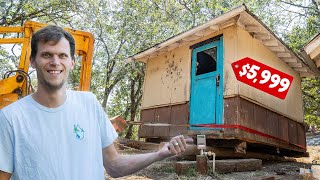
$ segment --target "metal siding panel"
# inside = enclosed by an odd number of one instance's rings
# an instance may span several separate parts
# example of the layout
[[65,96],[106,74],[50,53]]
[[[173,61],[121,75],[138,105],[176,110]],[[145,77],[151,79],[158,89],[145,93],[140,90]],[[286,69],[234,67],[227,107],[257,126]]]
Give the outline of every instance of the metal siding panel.
[[289,132],[288,128],[289,124],[288,123],[288,119],[286,117],[282,116],[279,116],[281,117],[277,120],[279,120],[279,125],[278,123],[279,129],[279,138],[280,138],[286,141],[289,141]]
[[[141,122],[148,122],[148,123],[156,121],[154,120],[155,114],[155,109],[147,109],[145,110],[141,110]],[[139,131],[139,137],[153,137],[154,129],[154,127],[148,126],[140,126]]]
[[267,114],[267,113],[266,109],[260,106],[256,105],[255,104],[254,118],[254,122],[252,126],[254,129],[262,132],[266,133],[266,129],[268,126],[268,121],[266,120]]
[[[238,106],[240,115],[239,122],[238,124],[264,133],[283,140],[285,141],[281,141],[252,133],[240,130],[236,132],[236,129],[225,129],[224,133],[224,137],[244,138],[250,141],[256,141],[262,144],[266,143],[272,145],[276,147],[282,147],[287,148],[293,150],[303,150],[296,145],[305,146],[305,130],[303,124],[294,121],[275,112],[269,110],[263,107],[251,102],[244,99],[237,97],[231,98],[225,99],[225,112],[224,116],[225,120],[225,124],[237,124],[236,119],[237,113],[235,113],[237,106]],[[235,99],[239,99],[239,106],[237,104]],[[285,143],[287,142],[292,144]]]
[[289,120],[289,142],[294,144],[298,144],[298,139],[297,135],[298,137],[297,127],[296,123],[293,121]]
[[248,101],[241,99],[240,100],[240,117],[239,124],[243,126],[251,128],[252,127],[251,125],[252,120],[253,122],[254,114],[254,110],[252,105],[253,104]]
[[[166,106],[168,107],[164,107],[156,108],[155,111],[155,123],[165,123],[170,124],[171,120],[170,121],[171,111],[171,106]],[[165,126],[167,127],[155,127],[154,130],[154,136],[157,137],[165,137],[169,136],[169,126]]]
[[298,143],[299,145],[306,146],[306,138],[305,129],[304,125],[296,122],[297,123]]
[[279,128],[278,130],[279,126],[278,119],[279,115],[273,112],[269,111],[268,112],[266,120],[267,122],[266,130],[265,132],[270,135],[275,137],[279,137],[279,132],[278,134]]
[[227,98],[225,99],[224,100],[224,124],[238,124],[237,119],[238,113],[238,98]]
[[[189,104],[183,104],[181,105],[176,105],[171,107],[171,124],[188,124],[189,120]],[[169,135],[171,136],[175,136],[181,134],[186,134],[188,129],[188,127],[183,127],[173,126],[169,128],[171,129],[170,130]]]

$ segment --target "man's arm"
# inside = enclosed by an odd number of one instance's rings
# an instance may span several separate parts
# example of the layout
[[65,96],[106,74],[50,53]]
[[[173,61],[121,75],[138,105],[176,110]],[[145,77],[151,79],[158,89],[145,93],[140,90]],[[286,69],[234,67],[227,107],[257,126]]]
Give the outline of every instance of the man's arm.
[[112,177],[119,177],[129,175],[134,173],[144,168],[157,161],[162,160],[170,156],[178,155],[186,151],[187,142],[194,142],[191,138],[186,139],[182,136],[177,136],[172,138],[170,142],[165,144],[159,151],[151,153],[132,155],[122,155],[118,153],[113,144],[112,144],[107,147],[103,149],[103,162],[104,166],[108,173]]
[[0,170],[0,180],[9,180],[11,176],[11,174]]

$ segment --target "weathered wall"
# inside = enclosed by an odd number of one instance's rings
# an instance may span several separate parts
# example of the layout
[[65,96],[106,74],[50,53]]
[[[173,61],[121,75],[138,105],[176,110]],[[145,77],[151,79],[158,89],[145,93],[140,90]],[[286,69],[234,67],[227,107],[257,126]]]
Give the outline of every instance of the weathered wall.
[[[283,100],[263,92],[255,88],[250,86],[243,83],[238,82],[236,86],[232,88],[234,92],[238,91],[240,95],[245,97],[259,104],[264,106],[291,118],[299,122],[303,122],[303,108],[301,84],[300,83],[301,81],[298,73],[288,66],[285,62],[280,59],[271,51],[258,40],[254,39],[249,33],[238,26],[236,29],[236,45],[235,49],[233,56],[225,59],[225,67],[231,67],[231,63],[232,63],[245,57],[249,57],[271,67],[288,74],[294,77],[293,81],[286,98]],[[225,76],[231,75],[232,69],[230,72],[226,72]]]
[[190,94],[191,64],[191,57],[192,51],[190,48],[191,45],[201,42],[209,38],[214,37],[225,32],[230,31],[229,28],[224,29],[224,30],[213,33],[198,40],[190,42],[182,46],[172,50],[166,53],[156,57],[148,60],[147,63],[146,74],[144,84],[144,90],[142,104],[142,109],[147,108],[159,106],[163,106],[173,104],[181,104],[190,101]]
[[188,46],[183,46],[167,53],[149,60],[147,62],[145,81],[144,87],[142,104],[142,108],[158,106],[181,103],[189,101],[190,91],[190,85],[191,53]]
[[[159,56],[148,60],[147,64],[142,105],[142,109],[160,106],[185,103],[189,101],[190,97],[190,82],[191,60],[191,51],[190,46],[223,33],[224,45],[224,94],[225,98],[236,95],[240,95],[258,104],[281,114],[299,122],[303,122],[302,94],[299,75],[258,40],[254,39],[250,34],[238,26],[232,26],[204,37],[196,41],[192,41],[185,45],[172,50]],[[280,99],[238,81],[237,81],[231,66],[231,63],[246,57],[249,57],[271,67],[295,77],[285,100]]]

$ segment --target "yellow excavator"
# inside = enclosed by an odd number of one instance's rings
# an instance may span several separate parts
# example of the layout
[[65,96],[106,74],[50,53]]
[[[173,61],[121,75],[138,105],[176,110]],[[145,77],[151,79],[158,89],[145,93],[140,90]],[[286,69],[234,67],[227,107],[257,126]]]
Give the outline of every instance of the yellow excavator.
[[[19,64],[17,69],[4,73],[2,79],[0,79],[0,109],[25,96],[32,93],[31,86],[31,80],[29,74],[29,68],[31,49],[31,39],[33,34],[38,30],[47,25],[40,23],[36,22],[28,21],[22,26],[16,27],[0,27],[0,34],[2,34],[2,38],[0,38],[0,44],[21,44],[21,52],[20,57]],[[80,82],[77,90],[86,91],[90,91],[90,85],[92,62],[94,41],[94,37],[91,33],[82,31],[65,28],[65,30],[72,34],[75,40],[75,54],[81,58]],[[12,34],[15,35],[12,39]]]

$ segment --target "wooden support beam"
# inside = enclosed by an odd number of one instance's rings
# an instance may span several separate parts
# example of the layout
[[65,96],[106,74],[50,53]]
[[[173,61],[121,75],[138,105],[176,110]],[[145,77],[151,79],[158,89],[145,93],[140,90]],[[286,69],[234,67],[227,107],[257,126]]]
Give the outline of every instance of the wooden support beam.
[[312,52],[309,53],[309,55],[311,59],[315,59],[320,56],[320,44],[319,47],[315,48]]
[[317,36],[316,38],[307,44],[305,48],[304,48],[306,53],[309,54],[316,49],[320,47],[320,36]]
[[116,141],[116,144],[120,144],[119,145],[121,149],[121,145],[123,145],[123,147],[128,147],[133,148],[139,150],[146,150],[155,151],[159,149],[159,144],[155,143],[153,143],[138,141],[132,140],[119,137],[118,137]]
[[275,176],[273,175],[269,175],[267,176],[259,176],[252,179],[254,180],[276,180]]
[[277,53],[277,55],[279,58],[283,58],[286,57],[287,58],[292,57],[290,53]]
[[165,52],[168,52],[168,47],[164,47],[158,50],[159,53]]
[[295,62],[289,62],[288,64],[289,66],[294,68],[295,67],[303,67],[301,63]]
[[237,153],[246,154],[247,144],[245,141],[243,141],[241,142],[235,146],[235,153]]
[[315,62],[318,69],[320,68],[320,59],[319,59]]
[[[258,159],[227,159],[225,160],[215,160],[215,171],[219,173],[242,172],[245,171],[250,171],[261,170],[262,166],[262,160]],[[186,173],[189,169],[194,168],[195,170],[196,166],[196,161],[180,161],[175,163],[176,171],[177,174],[180,175]],[[212,169],[213,164],[212,160],[211,160],[207,162],[207,166]]]
[[274,47],[269,47],[270,50],[274,52],[285,52],[285,48],[280,46],[276,46]]
[[[292,158],[287,158],[275,155],[267,154],[264,151],[263,153],[253,152],[247,150],[246,153],[247,154],[235,153],[234,149],[230,148],[219,148],[215,147],[207,146],[206,151],[210,151],[215,153],[216,155],[216,157],[223,158],[251,158],[266,159],[270,160],[289,161],[293,161],[296,159]],[[186,156],[191,155],[195,155],[200,154],[200,150],[198,150],[196,145],[187,145],[187,147],[186,152],[182,155]]]
[[301,72],[308,72],[308,68],[306,67],[296,67],[298,68],[294,68],[294,70]]
[[320,71],[317,66],[314,62],[307,54],[305,51],[301,51],[303,52],[300,52],[300,54],[303,58],[305,62],[306,62],[309,67],[313,72],[315,75],[320,76]]
[[233,19],[226,21],[220,24],[219,29],[223,29],[229,27],[233,25],[237,22],[237,20],[233,18]]
[[191,35],[182,39],[185,41],[193,41],[199,39],[200,37],[194,34],[192,35]]
[[170,51],[178,47],[179,47],[180,44],[178,43],[172,43],[174,44],[170,44],[168,47],[168,51]]
[[287,63],[291,63],[298,62],[296,58],[292,57],[293,58],[289,58],[283,57],[284,58],[280,58]]
[[219,29],[219,25],[215,25],[208,27],[214,31],[218,31]]
[[264,40],[262,41],[264,45],[270,47],[270,46],[274,46],[278,47],[278,41],[276,40],[271,39],[269,40]]
[[245,28],[246,31],[251,32],[261,32],[262,30],[263,29],[259,26],[255,25],[247,25]]
[[[242,28],[245,29],[245,25],[243,24],[241,20],[239,20],[238,20],[236,24]],[[242,17],[238,18],[240,19]]]
[[111,118],[110,119],[110,120],[113,126],[118,133],[122,132],[127,126],[126,120],[125,120],[119,115]]
[[199,32],[195,33],[195,35],[202,37],[206,36],[213,33],[214,31],[212,29],[208,28],[205,29]]
[[299,73],[300,77],[315,77],[315,75],[311,73],[305,72],[301,72]]
[[255,33],[254,36],[254,38],[261,40],[270,40],[271,38],[269,34],[259,33]]

